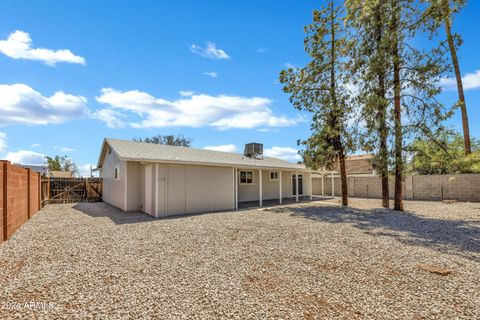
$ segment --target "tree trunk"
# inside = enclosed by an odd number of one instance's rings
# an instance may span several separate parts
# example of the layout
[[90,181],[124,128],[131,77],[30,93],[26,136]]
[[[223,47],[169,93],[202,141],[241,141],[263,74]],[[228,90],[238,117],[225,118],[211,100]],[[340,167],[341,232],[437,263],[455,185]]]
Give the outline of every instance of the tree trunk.
[[388,156],[387,141],[388,129],[386,123],[386,107],[385,110],[382,109],[379,114],[380,127],[379,128],[380,141],[379,160],[379,168],[381,177],[382,193],[382,206],[385,208],[389,208],[389,193],[388,170]]
[[445,27],[447,39],[451,55],[452,62],[454,69],[457,85],[457,87],[462,118],[462,122],[464,138],[464,151],[466,155],[471,154],[471,147],[468,117],[465,99],[460,69],[455,46],[453,37],[451,31],[451,23],[449,1],[444,2],[446,12],[445,13]]
[[[378,122],[379,146],[379,152],[378,167],[380,172],[382,189],[382,207],[389,208],[389,194],[388,171],[388,144],[387,146],[388,128],[386,122],[387,104],[382,100],[378,107]],[[380,8],[377,8],[375,18],[376,27],[375,34],[376,32],[377,49],[380,55],[384,57],[382,53],[384,49],[383,46],[383,34]],[[377,72],[377,78],[378,82],[377,93],[379,99],[385,100],[386,91],[385,86],[385,76],[384,69],[379,68]]]
[[[335,75],[336,70],[335,65],[336,60],[335,45],[336,38],[335,29],[335,21],[334,6],[333,2],[330,2],[331,8],[331,43],[330,52],[331,56],[330,79],[330,83],[331,97],[334,107],[337,111],[340,110],[340,106],[338,104],[336,84],[335,80],[336,74]],[[340,134],[336,133],[338,134],[334,139],[334,146],[339,156],[340,167],[341,171],[342,206],[348,206],[348,190],[346,173],[345,164],[345,157],[344,150]],[[332,122],[332,127],[339,126],[337,117],[333,117]]]
[[341,148],[339,152],[340,172],[341,176],[341,180],[342,200],[342,205],[344,206],[348,206],[348,192],[347,177],[345,161],[345,156],[343,148]]
[[401,95],[400,64],[401,62],[399,54],[399,42],[398,17],[400,8],[398,6],[396,2],[395,2],[392,14],[392,28],[391,32],[392,36],[392,47],[393,69],[394,104],[394,129],[395,139],[394,146],[395,168],[395,185],[394,206],[394,210],[403,211],[403,163],[402,152],[403,142],[401,116]]

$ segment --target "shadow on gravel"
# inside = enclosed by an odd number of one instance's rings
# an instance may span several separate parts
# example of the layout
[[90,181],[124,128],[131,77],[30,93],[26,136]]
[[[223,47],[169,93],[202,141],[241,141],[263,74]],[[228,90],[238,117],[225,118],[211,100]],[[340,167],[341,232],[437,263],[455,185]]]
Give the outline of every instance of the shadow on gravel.
[[[211,211],[212,212],[183,214],[179,215],[155,218],[143,212],[125,212],[105,202],[97,202],[93,203],[77,203],[71,208],[95,218],[106,217],[113,221],[116,224],[128,224],[148,222],[159,220],[170,220],[191,218],[198,216],[223,212],[235,212],[231,210]],[[243,209],[245,210],[250,210],[251,209]]]
[[94,203],[79,203],[75,204],[72,208],[76,210],[86,214],[94,218],[106,217],[113,221],[116,224],[131,224],[136,223],[149,222],[155,220],[154,218],[146,214],[140,212],[136,213],[125,212],[104,202],[98,202]]
[[443,253],[458,255],[471,260],[480,261],[480,232],[479,221],[443,220],[423,217],[411,212],[399,212],[388,209],[381,209],[367,210],[329,206],[307,206],[303,207],[282,207],[267,209],[271,212],[278,212],[289,213],[294,216],[299,216],[312,220],[333,223],[348,223],[370,235],[392,237],[407,245],[422,246],[437,250]]

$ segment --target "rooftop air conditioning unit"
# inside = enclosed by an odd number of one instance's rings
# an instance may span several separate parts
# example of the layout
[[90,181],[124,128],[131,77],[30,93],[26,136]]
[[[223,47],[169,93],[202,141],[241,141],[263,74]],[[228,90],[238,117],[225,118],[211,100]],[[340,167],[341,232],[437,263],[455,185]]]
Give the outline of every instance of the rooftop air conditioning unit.
[[252,142],[253,143],[249,143],[245,144],[244,155],[244,156],[252,158],[264,158],[262,157],[263,153],[263,144]]

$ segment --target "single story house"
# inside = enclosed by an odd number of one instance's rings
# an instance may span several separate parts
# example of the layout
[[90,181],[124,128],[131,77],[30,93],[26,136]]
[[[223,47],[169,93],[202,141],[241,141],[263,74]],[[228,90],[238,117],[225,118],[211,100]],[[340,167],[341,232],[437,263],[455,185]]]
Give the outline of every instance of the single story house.
[[32,170],[31,171],[40,173],[40,175],[44,176],[48,176],[49,172],[48,166],[38,165],[29,165],[19,164],[15,164],[15,165],[28,169]]
[[106,138],[103,143],[97,166],[103,181],[103,201],[108,203],[125,211],[141,211],[156,217],[238,209],[240,203],[256,201],[260,207],[267,200],[280,203],[286,198],[298,201],[300,197],[311,197],[311,171],[302,164],[293,163],[275,158],[263,157],[251,157],[240,154],[122,140]]
[[[347,156],[345,160],[346,165],[346,169],[347,175],[376,175],[376,170],[374,162],[374,154],[363,154],[361,155],[355,155]],[[334,167],[334,171],[339,174],[340,172],[340,166],[338,160]]]

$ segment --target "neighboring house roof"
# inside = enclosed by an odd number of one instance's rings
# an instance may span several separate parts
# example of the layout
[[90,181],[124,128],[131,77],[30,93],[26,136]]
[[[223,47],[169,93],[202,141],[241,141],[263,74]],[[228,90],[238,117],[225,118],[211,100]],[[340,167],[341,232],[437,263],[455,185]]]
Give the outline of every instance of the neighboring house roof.
[[[346,157],[345,161],[346,165],[346,171],[348,175],[357,174],[370,174],[374,173],[375,168],[373,164],[374,155],[370,154],[365,154],[361,155],[354,155]],[[337,161],[332,169],[339,173],[340,169],[339,162]]]
[[122,140],[106,138],[103,143],[97,166],[102,167],[108,145],[121,161],[169,162],[170,163],[190,163],[210,165],[229,166],[234,166],[244,168],[275,168],[299,170],[309,170],[302,164],[298,164],[275,158],[265,157],[262,159],[253,159],[240,154],[183,147]]
[[69,178],[73,177],[73,173],[69,171],[50,171],[50,176],[54,178]]
[[42,175],[47,175],[49,171],[47,166],[33,165],[28,165],[18,164],[16,165],[24,168],[31,169],[31,171],[40,173]]
[[365,154],[361,155],[353,155],[346,157],[346,160],[350,161],[361,160],[370,160],[374,158],[374,155],[372,154]]
[[[374,154],[364,154],[362,155],[352,155],[345,158],[346,167],[347,175],[363,175],[367,174],[370,175],[375,174],[375,167],[373,162],[374,158]],[[318,171],[314,173],[315,176],[319,176],[322,174],[339,174],[340,170],[339,162],[338,160],[329,167]]]

